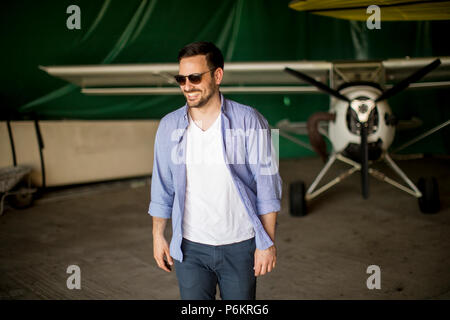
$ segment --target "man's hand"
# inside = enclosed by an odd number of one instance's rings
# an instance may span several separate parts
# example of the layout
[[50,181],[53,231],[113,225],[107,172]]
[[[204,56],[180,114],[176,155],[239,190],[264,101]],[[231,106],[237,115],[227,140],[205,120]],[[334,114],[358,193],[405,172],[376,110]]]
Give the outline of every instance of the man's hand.
[[171,272],[171,267],[173,264],[173,260],[171,256],[170,255],[169,246],[164,236],[159,236],[155,237],[154,235],[153,243],[154,259],[156,260],[158,267],[162,269],[167,272]]
[[254,268],[255,272],[255,276],[258,276],[266,274],[266,272],[270,272],[275,268],[276,262],[276,249],[275,245],[272,245],[272,246],[264,250],[255,249],[255,255],[254,253],[255,259]]

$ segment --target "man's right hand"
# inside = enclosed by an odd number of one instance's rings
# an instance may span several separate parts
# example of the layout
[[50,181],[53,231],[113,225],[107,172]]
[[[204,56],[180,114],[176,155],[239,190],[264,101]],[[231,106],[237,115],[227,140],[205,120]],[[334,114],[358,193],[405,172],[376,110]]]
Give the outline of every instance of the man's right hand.
[[171,272],[171,267],[173,264],[173,260],[171,256],[170,255],[169,246],[164,236],[158,236],[153,238],[153,243],[154,259],[156,260],[158,267],[162,269],[167,272]]

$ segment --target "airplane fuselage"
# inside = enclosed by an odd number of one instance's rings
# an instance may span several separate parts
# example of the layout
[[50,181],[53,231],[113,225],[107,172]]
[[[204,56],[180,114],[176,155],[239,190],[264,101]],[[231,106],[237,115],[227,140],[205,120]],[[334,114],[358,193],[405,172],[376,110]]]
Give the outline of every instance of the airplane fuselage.
[[[390,123],[392,112],[386,101],[373,102],[382,93],[378,88],[367,85],[356,85],[344,88],[339,92],[351,100],[360,102],[366,100],[368,105],[369,103],[375,103],[374,109],[366,115],[368,119],[367,123],[368,127],[368,143],[372,145],[377,145],[381,150],[381,152],[385,152],[392,143],[395,135],[395,126]],[[364,108],[355,111],[348,102],[331,97],[330,112],[336,115],[335,121],[330,121],[328,132],[331,143],[335,152],[342,152],[352,146],[358,147],[361,142],[360,128],[361,124],[358,120],[358,115],[359,111],[364,112]],[[359,104],[364,107],[364,103]]]

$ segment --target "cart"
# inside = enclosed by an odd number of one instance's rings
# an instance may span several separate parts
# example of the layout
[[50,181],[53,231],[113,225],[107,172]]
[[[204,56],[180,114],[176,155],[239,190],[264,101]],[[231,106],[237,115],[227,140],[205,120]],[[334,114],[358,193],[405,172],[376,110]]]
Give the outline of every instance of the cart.
[[13,167],[8,167],[0,168],[0,217],[3,213],[4,205],[4,201],[7,196],[13,196],[10,201],[12,206],[19,209],[31,206],[34,199],[33,194],[38,190],[35,188],[31,188],[31,181],[29,173],[31,172],[31,167],[21,165]]

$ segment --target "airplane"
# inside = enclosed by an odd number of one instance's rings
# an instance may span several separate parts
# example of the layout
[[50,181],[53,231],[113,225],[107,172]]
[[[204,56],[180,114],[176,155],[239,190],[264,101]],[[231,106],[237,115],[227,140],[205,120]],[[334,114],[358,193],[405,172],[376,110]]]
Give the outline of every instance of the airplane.
[[[399,93],[421,79],[442,64],[439,58],[417,70],[388,89],[381,87],[383,70],[374,65],[372,69],[366,63],[370,76],[362,79],[360,73],[355,73],[355,69],[348,72],[349,67],[344,64],[335,64],[334,69],[341,79],[335,79],[333,88],[315,80],[304,73],[288,68],[284,69],[289,73],[327,93],[332,97],[329,112],[313,114],[308,121],[307,128],[310,141],[314,149],[327,162],[307,191],[302,181],[296,182],[290,185],[290,202],[291,214],[299,216],[305,215],[307,211],[307,203],[325,191],[357,171],[361,171],[361,188],[363,198],[367,199],[369,195],[369,174],[376,178],[412,195],[418,199],[420,209],[422,213],[435,213],[439,211],[440,205],[438,184],[435,177],[422,177],[416,186],[395,163],[389,154],[388,149],[393,141],[398,120],[392,112],[386,100]],[[341,174],[335,179],[317,189],[318,184],[336,160],[341,161],[351,166],[349,170]],[[400,184],[379,171],[370,167],[373,162],[384,160],[398,175],[405,182],[407,186]],[[318,125],[319,121],[328,121],[328,136],[334,150],[329,157],[326,152],[326,145],[319,132]],[[435,132],[450,124],[448,120],[430,133]],[[379,77],[379,81],[374,81],[374,75]],[[441,85],[430,85],[434,88]],[[429,135],[422,135],[421,139]],[[413,142],[419,141],[416,137]]]
[[[303,181],[294,182],[290,186],[289,199],[291,216],[303,216],[307,214],[307,203],[357,171],[361,171],[361,187],[363,199],[369,197],[369,175],[385,182],[417,198],[422,213],[436,213],[440,206],[437,178],[420,178],[417,187],[395,163],[390,155],[389,149],[394,139],[396,126],[409,124],[400,122],[392,112],[387,100],[391,97],[408,88],[445,88],[450,86],[450,57],[438,57],[436,58],[419,58],[389,59],[381,61],[362,61],[250,62],[246,63],[232,62],[225,64],[225,71],[221,89],[221,93],[296,93],[300,94],[325,92],[330,95],[330,103],[329,112],[312,114],[307,123],[292,123],[286,120],[276,123],[281,135],[302,146],[314,150],[326,163],[307,190]],[[91,95],[155,95],[181,94],[172,76],[178,72],[178,64],[157,64],[89,65],[81,66],[41,66],[40,68],[51,75],[64,79],[81,87],[81,92]],[[336,159],[352,167],[318,189],[318,185]],[[398,175],[406,185],[399,183],[376,169],[372,168],[372,164],[383,159]],[[401,149],[418,141],[450,124],[448,118],[445,122],[404,144]],[[309,134],[310,146],[292,136],[292,133]],[[332,150],[330,156],[326,152],[326,145],[322,135],[331,141]],[[420,120],[414,119],[408,123],[413,126],[420,125]]]

